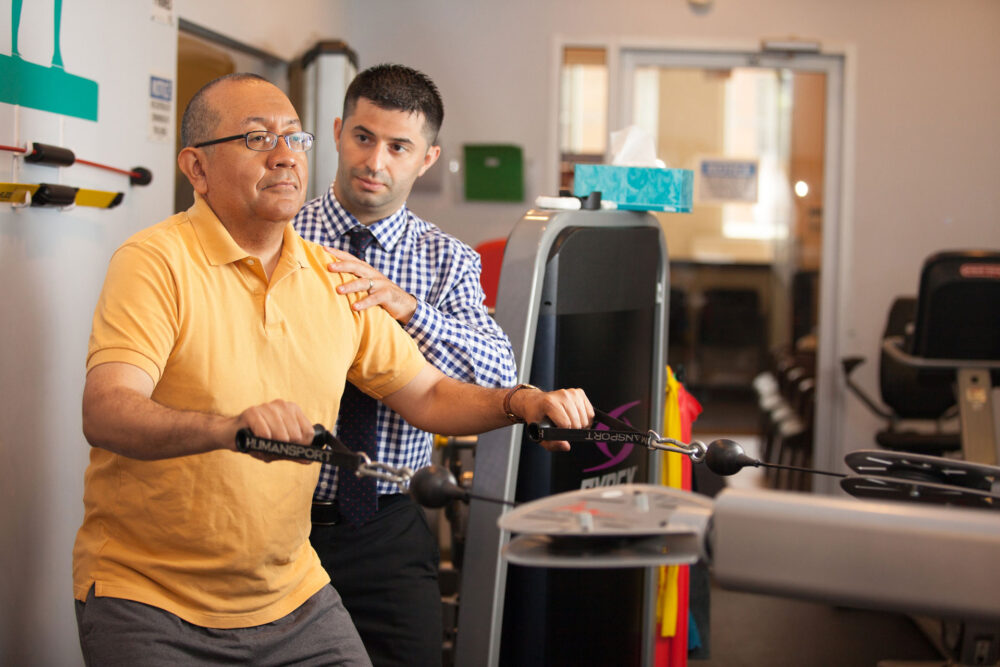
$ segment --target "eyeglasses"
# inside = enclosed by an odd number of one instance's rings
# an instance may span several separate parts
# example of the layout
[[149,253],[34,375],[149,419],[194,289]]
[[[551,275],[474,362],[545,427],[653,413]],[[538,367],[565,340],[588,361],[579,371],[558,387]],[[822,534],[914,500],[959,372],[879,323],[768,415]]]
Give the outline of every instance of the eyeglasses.
[[305,152],[311,149],[314,139],[314,134],[302,131],[281,135],[269,131],[258,130],[245,133],[207,141],[196,144],[192,147],[197,148],[244,138],[247,148],[256,151],[269,151],[274,149],[277,145],[279,137],[283,137],[288,148],[296,152]]

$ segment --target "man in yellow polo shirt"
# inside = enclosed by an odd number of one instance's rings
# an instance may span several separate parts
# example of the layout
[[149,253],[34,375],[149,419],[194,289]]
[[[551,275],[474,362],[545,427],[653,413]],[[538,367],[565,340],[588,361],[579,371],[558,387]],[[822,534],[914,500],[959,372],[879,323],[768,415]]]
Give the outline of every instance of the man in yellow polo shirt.
[[[313,423],[334,424],[345,378],[424,429],[449,434],[480,432],[508,424],[510,418],[547,419],[562,427],[581,428],[592,421],[593,409],[581,390],[489,389],[449,379],[424,361],[411,338],[381,309],[354,310],[357,294],[338,295],[335,288],[354,277],[328,272],[329,257],[320,246],[301,240],[289,223],[303,203],[307,171],[305,153],[313,144],[283,92],[254,75],[233,75],[211,82],[193,98],[184,115],[179,166],[195,187],[194,206],[132,237],[114,253],[94,318],[83,401],[84,434],[93,448],[85,479],[85,516],[74,547],[74,587],[81,644],[87,664],[169,665],[198,663],[309,664],[370,664],[360,639],[309,542],[311,500],[320,466],[287,461],[269,462],[235,451],[235,432],[248,427],[258,436],[309,444]],[[552,442],[549,449],[567,449],[568,442]]]

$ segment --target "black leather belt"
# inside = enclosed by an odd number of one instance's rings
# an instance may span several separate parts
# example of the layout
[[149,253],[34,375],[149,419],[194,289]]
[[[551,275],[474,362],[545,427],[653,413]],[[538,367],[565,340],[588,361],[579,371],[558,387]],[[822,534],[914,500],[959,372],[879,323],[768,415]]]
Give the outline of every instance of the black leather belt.
[[314,501],[312,505],[311,514],[311,520],[314,525],[325,526],[337,525],[341,520],[341,516],[336,501]]
[[[342,523],[342,517],[336,500],[331,501],[316,501],[312,502],[311,519],[313,524],[320,526],[333,526]],[[402,500],[406,497],[406,494],[386,494],[378,497],[378,511],[381,511]]]

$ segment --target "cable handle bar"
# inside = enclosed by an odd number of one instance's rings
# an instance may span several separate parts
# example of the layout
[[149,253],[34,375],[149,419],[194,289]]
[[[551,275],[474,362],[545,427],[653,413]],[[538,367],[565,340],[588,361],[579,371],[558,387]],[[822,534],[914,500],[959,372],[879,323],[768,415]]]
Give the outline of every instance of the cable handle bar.
[[314,437],[311,444],[305,445],[257,436],[248,428],[240,429],[236,435],[237,450],[246,453],[258,453],[281,459],[323,463],[335,466],[345,471],[352,471],[357,477],[370,477],[394,483],[404,490],[414,473],[410,468],[403,466],[399,467],[372,461],[368,455],[362,452],[351,451],[345,444],[320,424],[315,424],[314,429]]
[[677,453],[690,457],[694,463],[700,463],[706,457],[707,447],[703,442],[696,440],[688,443],[662,436],[652,429],[648,430],[644,433],[629,424],[614,417],[600,410],[595,409],[596,421],[610,427],[605,429],[567,429],[554,427],[548,422],[533,422],[526,425],[528,437],[535,442],[558,440],[599,443],[604,442],[622,444],[630,443],[643,445],[647,448]]
[[[257,436],[248,428],[240,429],[236,435],[237,450],[246,453],[257,453],[280,459],[322,463],[332,465],[361,477],[369,477],[395,483],[404,491],[415,472],[406,466],[395,466],[373,461],[363,452],[354,452],[322,425],[316,423],[312,443],[306,445]],[[677,453],[690,457],[694,463],[703,462],[708,448],[698,439],[688,443],[662,436],[651,429],[645,433],[599,410],[595,410],[597,421],[615,429],[566,429],[553,427],[549,422],[535,422],[527,424],[528,437],[533,441],[558,440],[599,443],[604,442],[640,444],[648,448]]]

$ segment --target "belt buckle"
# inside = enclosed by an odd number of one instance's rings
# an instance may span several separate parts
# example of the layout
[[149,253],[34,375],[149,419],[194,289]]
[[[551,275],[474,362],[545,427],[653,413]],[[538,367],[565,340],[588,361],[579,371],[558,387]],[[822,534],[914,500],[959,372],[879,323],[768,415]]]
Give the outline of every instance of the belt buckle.
[[341,519],[338,507],[335,501],[313,501],[312,505],[311,518],[312,524],[320,526],[334,526],[339,524]]

